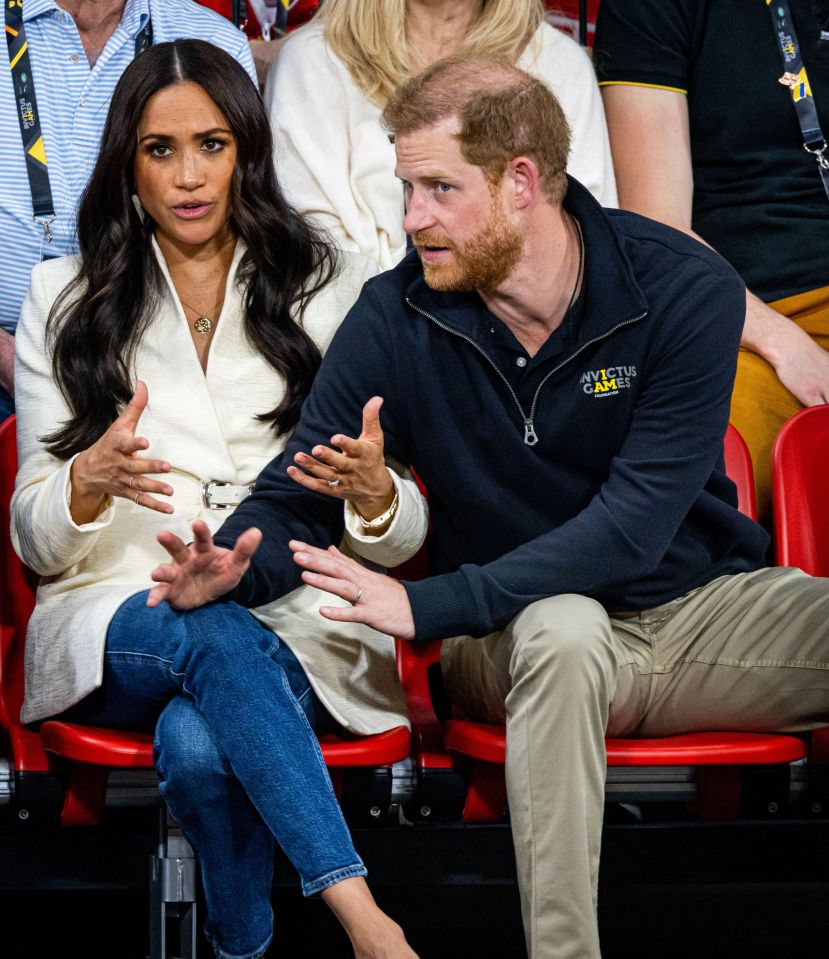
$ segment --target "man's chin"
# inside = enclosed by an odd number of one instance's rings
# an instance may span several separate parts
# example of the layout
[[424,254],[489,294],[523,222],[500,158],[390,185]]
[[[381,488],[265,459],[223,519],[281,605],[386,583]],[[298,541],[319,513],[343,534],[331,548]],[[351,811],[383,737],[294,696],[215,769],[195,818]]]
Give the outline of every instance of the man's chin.
[[431,289],[441,292],[459,291],[469,291],[475,288],[472,284],[464,273],[452,267],[440,266],[425,263],[422,261],[424,280]]

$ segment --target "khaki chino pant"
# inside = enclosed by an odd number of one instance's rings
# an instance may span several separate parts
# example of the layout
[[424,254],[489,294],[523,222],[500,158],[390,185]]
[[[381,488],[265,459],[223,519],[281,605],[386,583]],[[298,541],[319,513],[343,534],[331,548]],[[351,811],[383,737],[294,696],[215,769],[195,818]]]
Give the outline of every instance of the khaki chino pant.
[[812,578],[798,570],[777,568],[722,577],[672,602],[644,612],[609,615],[597,602],[578,595],[560,595],[530,605],[503,630],[480,639],[460,637],[443,642],[442,666],[447,693],[471,719],[506,723],[506,779],[526,939],[530,959],[597,959],[600,955],[596,917],[596,897],[606,769],[604,736],[654,737],[702,730],[801,731],[829,724],[829,579]]

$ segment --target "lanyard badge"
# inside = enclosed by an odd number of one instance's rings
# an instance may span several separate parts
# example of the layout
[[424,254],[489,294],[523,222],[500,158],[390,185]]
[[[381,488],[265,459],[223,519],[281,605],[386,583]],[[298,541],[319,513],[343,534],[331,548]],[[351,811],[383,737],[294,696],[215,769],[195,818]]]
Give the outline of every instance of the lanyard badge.
[[[30,57],[23,21],[23,0],[3,0],[5,11],[5,29],[10,67],[21,138],[32,199],[33,219],[43,228],[45,241],[51,244],[53,237],[52,224],[56,218],[43,136],[38,108]],[[152,25],[149,19],[135,39],[135,57],[152,44]],[[46,254],[44,258],[49,258],[52,254]]]
[[32,74],[31,63],[22,18],[22,0],[5,0],[5,28],[10,66],[21,138],[32,197],[33,217],[43,228],[46,241],[52,242],[52,225],[55,215],[47,165],[47,161]]
[[827,154],[827,144],[821,129],[811,88],[805,66],[803,62],[789,6],[788,0],[764,0],[771,16],[784,71],[778,82],[789,89],[802,134],[804,149],[815,157],[826,194],[829,200],[829,158]]

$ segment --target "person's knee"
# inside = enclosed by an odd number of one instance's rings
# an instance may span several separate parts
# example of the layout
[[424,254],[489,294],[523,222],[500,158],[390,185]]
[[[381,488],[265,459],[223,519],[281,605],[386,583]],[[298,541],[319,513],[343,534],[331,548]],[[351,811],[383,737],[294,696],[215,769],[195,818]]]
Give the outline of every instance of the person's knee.
[[610,675],[615,667],[612,632],[606,611],[599,603],[582,595],[568,594],[553,597],[531,604],[507,627],[511,645],[510,672],[513,680],[529,671],[540,671],[556,676],[558,682],[563,676],[573,680],[580,676]]
[[160,716],[156,728],[154,747],[154,760],[161,782],[161,789],[165,797],[177,803],[204,802],[223,784],[230,772],[228,761],[216,743],[207,721],[191,701],[178,696],[170,702]]

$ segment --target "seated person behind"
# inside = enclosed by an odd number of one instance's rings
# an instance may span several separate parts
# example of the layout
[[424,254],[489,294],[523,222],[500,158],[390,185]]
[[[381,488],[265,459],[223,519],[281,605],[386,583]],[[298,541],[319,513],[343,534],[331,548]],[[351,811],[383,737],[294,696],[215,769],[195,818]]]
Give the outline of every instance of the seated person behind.
[[[207,934],[219,957],[263,955],[273,934],[270,898],[274,840],[299,870],[305,894],[321,893],[345,925],[359,957],[374,956],[379,941],[390,945],[384,955],[413,959],[398,927],[374,905],[312,731],[335,720],[355,733],[375,733],[407,722],[394,667],[392,640],[358,625],[321,629],[315,592],[305,587],[250,613],[238,606],[213,606],[196,618],[147,607],[147,570],[165,554],[154,538],[172,522],[182,531],[195,519],[213,529],[247,495],[255,477],[294,427],[325,347],[373,267],[352,254],[340,257],[284,202],[275,179],[270,132],[261,99],[243,69],[223,51],[198,40],[155,45],[127,69],[113,97],[99,158],[79,212],[80,255],[37,265],[18,334],[20,470],[12,503],[13,539],[21,559],[43,577],[27,637],[25,723],[60,714],[76,722],[154,732],[161,790],[200,858],[207,905]],[[370,521],[399,497],[399,509],[385,537],[358,536],[366,556],[411,555],[425,535],[425,520],[414,485],[391,479],[375,441],[378,402],[367,405],[362,439],[337,438],[352,454],[331,494],[347,495]],[[318,497],[317,521],[342,526],[342,499]]]
[[[721,3],[714,0],[602,0],[597,28],[595,56],[607,112],[621,205],[674,226],[708,243],[733,265],[748,286],[746,314],[730,417],[749,445],[754,465],[761,523],[771,525],[771,449],[780,426],[801,408],[829,402],[829,200],[816,159],[805,151],[790,90],[779,81],[783,68],[772,20],[764,3]],[[820,31],[829,10],[826,0],[789,0],[796,30],[823,131],[829,130],[829,46]]]
[[559,98],[573,133],[568,169],[606,206],[616,206],[616,194],[605,120],[592,66],[586,53],[568,37],[545,22],[542,0],[459,0],[444,5],[425,0],[377,0],[358,4],[350,0],[325,0],[314,20],[287,38],[271,71],[265,94],[275,132],[278,169],[289,200],[297,209],[318,219],[344,248],[366,254],[387,270],[406,254],[403,191],[396,177],[394,149],[380,123],[380,114],[394,88],[428,64],[458,51],[502,56],[543,80]]
[[[600,956],[595,909],[605,776],[604,735],[657,736],[709,728],[805,730],[829,720],[829,582],[791,569],[762,569],[768,536],[736,508],[736,490],[723,471],[723,439],[744,311],[744,286],[721,257],[683,234],[634,214],[604,210],[565,171],[569,134],[560,108],[543,83],[501,62],[460,58],[435,65],[400,88],[385,110],[408,200],[407,226],[417,248],[397,267],[369,281],[332,342],[294,436],[210,545],[206,535],[194,549],[169,540],[172,561],[155,571],[150,601],[188,609],[222,597],[254,607],[293,588],[297,578],[284,549],[288,539],[303,581],[350,600],[351,606],[323,605],[322,615],[335,622],[361,622],[410,640],[444,638],[443,669],[448,693],[474,719],[506,723],[508,795],[528,951],[533,959]],[[313,540],[298,541],[294,532],[315,516],[315,495],[297,496],[283,466],[358,414],[362,396],[383,394],[388,450],[416,468],[430,493],[435,576],[402,585],[337,553],[338,526],[315,525]],[[259,551],[252,553],[251,525],[263,532]],[[241,564],[234,561],[237,538],[249,547]]]

